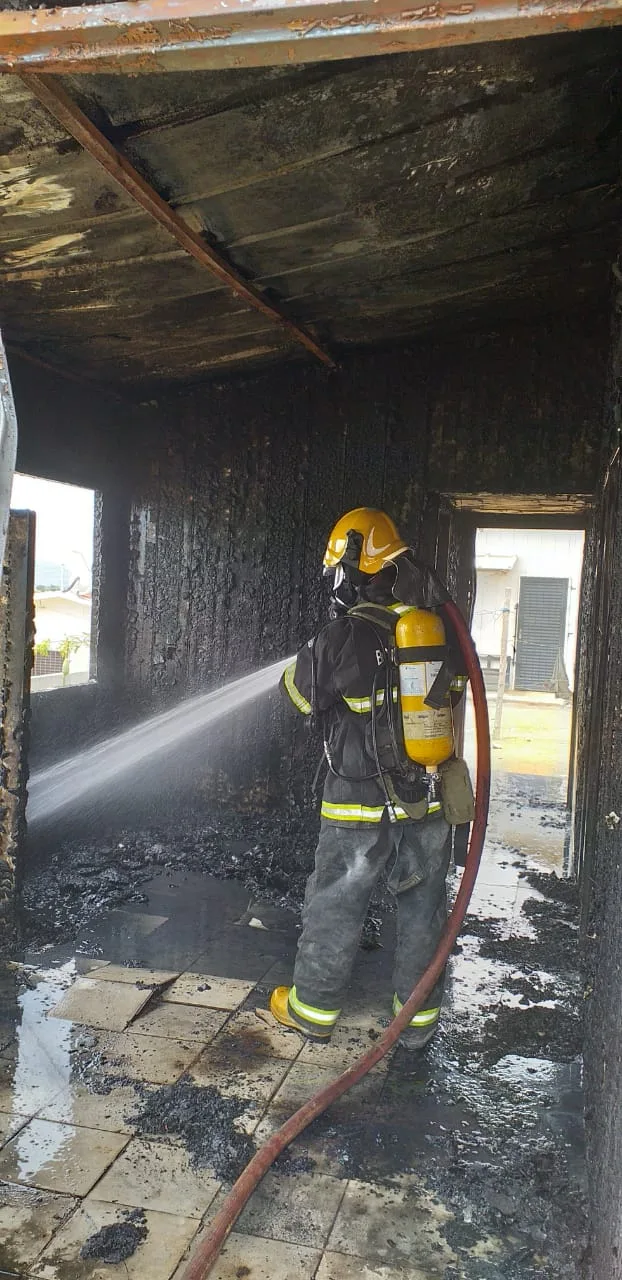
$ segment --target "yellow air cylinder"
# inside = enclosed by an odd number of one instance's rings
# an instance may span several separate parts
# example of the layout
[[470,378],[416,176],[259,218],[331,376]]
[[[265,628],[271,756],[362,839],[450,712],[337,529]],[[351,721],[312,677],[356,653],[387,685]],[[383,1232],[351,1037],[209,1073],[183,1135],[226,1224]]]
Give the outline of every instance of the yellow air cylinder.
[[400,679],[400,699],[405,749],[410,759],[432,771],[454,753],[454,743],[452,711],[448,695],[445,704],[437,710],[424,702],[446,657],[446,637],[443,623],[439,616],[426,610],[413,608],[399,618],[396,628],[396,645]]

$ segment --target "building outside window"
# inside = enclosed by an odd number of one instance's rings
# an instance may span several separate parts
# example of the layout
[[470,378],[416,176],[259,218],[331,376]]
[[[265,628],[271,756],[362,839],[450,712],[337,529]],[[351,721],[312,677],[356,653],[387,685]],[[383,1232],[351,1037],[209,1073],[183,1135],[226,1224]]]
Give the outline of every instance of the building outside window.
[[17,473],[14,480],[11,504],[13,510],[30,510],[36,513],[34,612],[35,620],[35,656],[32,684],[33,692],[84,683],[89,680],[92,663],[91,644],[92,584],[94,514],[94,491]]

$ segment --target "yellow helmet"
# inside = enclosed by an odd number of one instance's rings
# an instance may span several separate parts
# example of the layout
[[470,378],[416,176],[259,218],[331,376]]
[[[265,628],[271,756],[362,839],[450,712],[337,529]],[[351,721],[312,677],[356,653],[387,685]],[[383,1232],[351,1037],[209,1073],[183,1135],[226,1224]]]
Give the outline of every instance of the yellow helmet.
[[345,559],[350,563],[348,555],[350,534],[358,535],[355,540],[357,563],[351,565],[367,575],[374,575],[397,556],[408,549],[400,537],[395,525],[388,515],[380,510],[364,507],[347,512],[335,525],[330,534],[323,562],[325,570],[333,570]]

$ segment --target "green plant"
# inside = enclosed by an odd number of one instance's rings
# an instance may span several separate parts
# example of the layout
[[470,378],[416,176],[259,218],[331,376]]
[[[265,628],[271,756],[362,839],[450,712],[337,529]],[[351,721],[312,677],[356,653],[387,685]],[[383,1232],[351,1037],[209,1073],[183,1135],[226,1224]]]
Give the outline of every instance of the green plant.
[[34,648],[34,655],[40,657],[45,657],[49,656],[51,646],[48,638],[35,643]]
[[67,636],[62,639],[58,646],[58,651],[63,661],[62,670],[63,684],[65,682],[70,673],[70,656],[84,646],[90,644],[90,637],[86,634],[75,636]]

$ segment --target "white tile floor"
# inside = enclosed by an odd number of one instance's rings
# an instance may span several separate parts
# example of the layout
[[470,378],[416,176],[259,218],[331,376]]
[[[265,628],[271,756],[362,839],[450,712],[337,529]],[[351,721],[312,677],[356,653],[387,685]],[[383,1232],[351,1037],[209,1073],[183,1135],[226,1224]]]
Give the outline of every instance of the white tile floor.
[[253,989],[254,983],[235,979],[206,976],[201,974],[185,973],[172,984],[163,994],[163,1001],[205,1007],[212,1009],[234,1010],[238,1008]]
[[[321,1252],[299,1245],[293,1245],[276,1240],[253,1237],[236,1232],[232,1233],[210,1275],[210,1280],[237,1280],[241,1277],[247,1277],[251,1280],[311,1280],[316,1274],[321,1257]],[[175,1274],[175,1280],[183,1280],[183,1266]]]
[[75,1195],[86,1195],[129,1141],[126,1135],[39,1119],[33,1119],[10,1140],[0,1154],[0,1181],[29,1185],[46,1190]]
[[99,981],[105,981],[120,982],[134,985],[141,984],[154,988],[170,983],[180,976],[179,972],[164,970],[159,970],[136,967],[127,967],[122,965],[102,963],[92,969],[89,976]]
[[[200,1087],[217,1088],[222,1097],[242,1098],[248,1105],[232,1123],[240,1132],[270,1134],[292,1110],[366,1046],[380,1025],[370,1013],[351,1011],[331,1046],[311,1046],[296,1032],[281,1031],[260,1015],[265,1001],[258,995],[259,1015],[252,1007],[240,1008],[254,988],[251,981],[99,963],[44,1008],[68,1059],[85,1048],[94,1061],[85,1077],[62,1078],[63,1053],[54,1040],[51,1058],[55,1071],[44,1086],[35,1080],[21,1093],[23,1113],[13,1111],[8,1075],[0,1124],[0,1253],[25,1275],[40,1280],[114,1280],[116,1274],[130,1280],[181,1278],[189,1252],[195,1247],[226,1191],[208,1169],[196,1168],[181,1140],[136,1136],[132,1120],[151,1091],[185,1077]],[[349,1225],[339,1226],[352,1201],[347,1180],[319,1170],[292,1176],[269,1173],[247,1206],[212,1275],[215,1280],[252,1275],[254,1280],[304,1280],[316,1276],[344,1280],[366,1264],[343,1241],[354,1238]],[[138,1208],[144,1211],[147,1235],[127,1261],[109,1265],[80,1257],[86,1239]],[[369,1270],[370,1280],[389,1280],[405,1272]],[[332,1249],[323,1255],[330,1236]]]
[[104,1032],[97,1036],[96,1049],[104,1054],[114,1072],[138,1081],[145,1081],[161,1085],[175,1082],[198,1056],[203,1045],[195,1040],[183,1041],[140,1033],[138,1029],[120,1033]]
[[[84,1274],[89,1276],[89,1280],[106,1280],[116,1272],[124,1274],[127,1280],[168,1280],[181,1255],[196,1233],[196,1221],[192,1218],[147,1210],[145,1216],[146,1238],[133,1255],[120,1264],[85,1262]],[[30,1274],[42,1280],[64,1280],[67,1275],[75,1275],[76,1257],[80,1258],[80,1250],[85,1241],[103,1228],[125,1221],[129,1206],[108,1203],[88,1196],[77,1211],[60,1229],[38,1259]]]
[[423,1186],[412,1176],[403,1188],[387,1188],[355,1180],[348,1183],[340,1210],[328,1240],[328,1247],[340,1253],[366,1259],[374,1265],[407,1265],[413,1278],[421,1275],[422,1280],[443,1280],[447,1268],[456,1264],[457,1258],[439,1232],[439,1225],[451,1215],[433,1201]]
[[200,1220],[204,1216],[219,1190],[220,1184],[203,1170],[193,1168],[188,1153],[180,1146],[163,1142],[134,1138],[97,1185],[97,1198],[103,1201],[122,1204]]
[[67,1220],[79,1206],[79,1200],[68,1196],[46,1192],[34,1188],[3,1183],[0,1187],[0,1246],[3,1266],[14,1268],[18,1274],[25,1272],[34,1264],[63,1222]]
[[[137,1110],[139,1101],[135,1086],[130,1084],[113,1088],[108,1092],[99,1094],[78,1083],[69,1084],[46,1105],[39,1112],[38,1118],[68,1125],[72,1125],[115,1133],[131,1135],[136,1129],[127,1118]],[[143,1092],[147,1086],[143,1085]]]
[[[312,1045],[297,1033],[278,1029],[254,1012],[251,981],[112,965],[80,978],[46,1004],[41,1022],[24,1030],[40,1039],[39,1054],[30,1054],[17,1091],[10,1050],[0,1057],[0,1222],[0,1269],[36,1280],[179,1280],[228,1189],[206,1168],[197,1168],[180,1138],[138,1136],[132,1119],[157,1087],[175,1084],[183,1076],[198,1086],[246,1103],[232,1126],[262,1142],[302,1103],[372,1044],[383,1027],[381,1010],[354,1000],[330,1045]],[[400,1175],[399,1185],[389,1186],[349,1178],[325,1140],[318,1140],[312,1169],[268,1173],[244,1210],[211,1275],[212,1280],[439,1280],[458,1262],[441,1229],[451,1215],[414,1175]],[[144,1210],[147,1235],[126,1261],[110,1264],[80,1257],[83,1244],[98,1231],[122,1222],[132,1210]],[[377,1103],[386,1079],[386,1061],[347,1096],[352,1115],[365,1116]],[[71,1071],[85,1051],[87,1071]]]
[[229,1012],[188,1005],[163,1003],[147,1009],[136,1020],[132,1025],[132,1031],[137,1034],[144,1034],[178,1041],[193,1042],[197,1041],[202,1045],[209,1043],[225,1024],[229,1016]]
[[124,1030],[151,998],[152,990],[145,986],[139,987],[128,982],[116,982],[110,979],[104,981],[89,977],[78,979],[51,1012],[51,1016],[98,1028],[119,1031]]
[[[327,1250],[323,1256],[316,1274],[316,1280],[406,1280],[406,1272],[381,1265],[369,1265],[364,1258],[356,1257],[348,1257],[342,1254]],[[408,1273],[412,1280],[413,1273]]]

